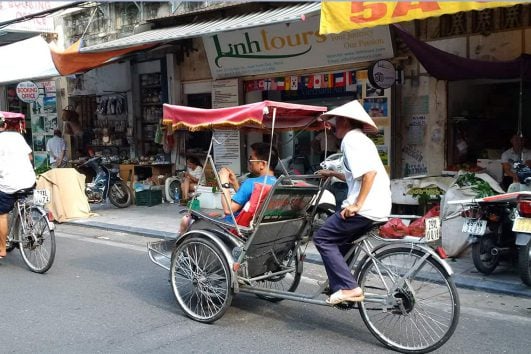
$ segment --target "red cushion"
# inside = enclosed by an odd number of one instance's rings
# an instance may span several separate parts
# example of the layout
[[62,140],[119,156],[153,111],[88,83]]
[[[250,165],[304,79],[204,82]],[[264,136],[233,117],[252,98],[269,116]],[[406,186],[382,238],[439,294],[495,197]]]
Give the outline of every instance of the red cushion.
[[259,183],[255,183],[253,187],[253,191],[249,200],[244,206],[240,212],[235,218],[237,225],[248,227],[261,203],[265,200],[272,186],[268,184]]

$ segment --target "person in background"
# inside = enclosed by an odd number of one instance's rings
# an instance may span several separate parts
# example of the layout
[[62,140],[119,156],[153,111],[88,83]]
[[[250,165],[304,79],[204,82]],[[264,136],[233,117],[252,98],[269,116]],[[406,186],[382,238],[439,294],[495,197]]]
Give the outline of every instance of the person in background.
[[502,153],[501,158],[503,172],[502,189],[507,190],[510,184],[513,183],[518,182],[518,178],[516,173],[513,167],[513,162],[517,161],[521,161],[531,167],[531,150],[524,148],[525,140],[521,135],[517,134],[513,134],[510,140],[511,144],[511,148]]
[[0,258],[6,257],[6,245],[8,230],[8,214],[13,208],[15,201],[14,193],[22,189],[31,188],[35,183],[35,175],[31,161],[32,159],[31,149],[20,133],[13,131],[6,131],[6,125],[5,118],[0,113]]
[[313,241],[321,255],[329,281],[331,296],[325,301],[332,306],[346,301],[351,302],[363,301],[364,297],[363,290],[359,287],[343,257],[352,242],[362,235],[376,221],[386,221],[391,211],[391,200],[390,181],[374,142],[363,133],[363,128],[367,127],[374,131],[378,129],[359,101],[353,101],[323,114],[322,117],[336,117],[336,135],[338,139],[342,139],[341,148],[343,155],[343,166],[344,176],[340,176],[338,172],[334,171],[335,176],[345,180],[348,186],[347,198],[343,202],[341,210],[330,216],[314,236]]
[[186,202],[189,198],[189,193],[195,191],[196,187],[200,180],[202,176],[203,172],[203,167],[199,161],[196,157],[190,156],[187,160],[187,170],[184,174],[184,178],[181,184],[181,191],[182,195],[181,198]]
[[314,151],[320,153],[320,162],[322,162],[326,157],[338,152],[339,141],[336,137],[333,132],[333,127],[328,125],[325,130],[316,135],[316,136],[312,142],[312,147]]
[[66,144],[62,136],[62,132],[58,129],[54,129],[54,135],[46,144],[46,149],[49,155],[49,161],[52,168],[66,167],[67,160],[66,155]]

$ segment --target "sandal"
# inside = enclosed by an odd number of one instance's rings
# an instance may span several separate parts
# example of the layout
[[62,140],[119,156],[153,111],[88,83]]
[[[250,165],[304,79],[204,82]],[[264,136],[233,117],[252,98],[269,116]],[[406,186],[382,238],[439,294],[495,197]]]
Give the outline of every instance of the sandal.
[[343,302],[360,302],[364,300],[364,295],[363,293],[359,295],[349,295],[343,294],[343,290],[338,290],[338,291],[331,295],[326,301],[326,303],[332,305],[336,305]]

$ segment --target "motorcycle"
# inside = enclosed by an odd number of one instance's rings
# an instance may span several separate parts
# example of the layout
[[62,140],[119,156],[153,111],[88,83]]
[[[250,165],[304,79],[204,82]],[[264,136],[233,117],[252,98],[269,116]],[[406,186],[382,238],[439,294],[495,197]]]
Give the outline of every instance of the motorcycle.
[[95,176],[92,182],[86,183],[85,189],[85,193],[90,203],[102,203],[108,198],[113,205],[119,208],[125,208],[131,205],[133,198],[132,192],[125,182],[120,178],[118,170],[108,168],[103,162],[102,157],[93,157],[77,167],[77,169],[87,167],[95,172]]
[[518,269],[521,279],[527,285],[531,287],[531,169],[518,161],[514,166],[519,179],[519,186],[509,186],[510,192],[498,195],[466,201],[456,201],[466,206],[461,214],[465,219],[462,232],[469,234],[469,241],[472,245],[472,259],[477,270],[486,275],[491,274],[497,267],[502,260],[517,260]]

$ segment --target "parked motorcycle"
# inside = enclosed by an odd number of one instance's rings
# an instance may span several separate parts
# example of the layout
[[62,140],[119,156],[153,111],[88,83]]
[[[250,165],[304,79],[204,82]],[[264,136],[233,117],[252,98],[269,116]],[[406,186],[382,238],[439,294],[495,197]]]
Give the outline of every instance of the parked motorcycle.
[[457,201],[466,206],[461,215],[466,218],[462,230],[469,235],[469,241],[472,245],[472,256],[473,262],[478,271],[485,274],[491,274],[503,259],[512,260],[517,259],[519,274],[524,283],[531,287],[531,188],[531,169],[523,164],[515,162],[515,169],[518,175],[520,186],[515,186],[511,189],[518,191],[466,201]]
[[108,198],[112,204],[119,208],[125,208],[131,205],[133,198],[131,189],[127,185],[120,177],[118,170],[108,168],[103,162],[102,157],[93,157],[77,167],[77,169],[87,167],[94,171],[95,176],[92,182],[86,183],[85,190],[86,195],[90,203],[99,203],[103,202]]

